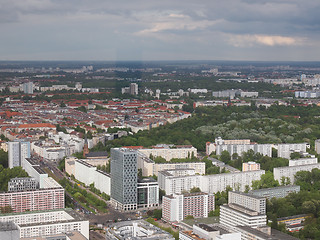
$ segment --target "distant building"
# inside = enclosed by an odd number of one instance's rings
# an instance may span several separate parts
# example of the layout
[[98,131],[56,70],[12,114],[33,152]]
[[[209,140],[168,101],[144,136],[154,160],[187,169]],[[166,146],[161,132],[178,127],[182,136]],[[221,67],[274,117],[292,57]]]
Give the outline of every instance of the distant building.
[[189,215],[195,218],[203,218],[208,217],[208,213],[214,209],[214,195],[201,192],[196,193],[176,194],[164,196],[162,200],[162,216],[165,221],[171,222],[182,221],[185,217]]
[[19,166],[23,166],[24,159],[29,158],[30,156],[30,142],[16,141],[12,142],[8,142],[8,164],[9,168],[11,168]]
[[256,211],[261,214],[266,214],[266,198],[264,197],[259,197],[254,195],[250,195],[242,192],[230,191],[229,190],[228,197],[228,203],[235,204],[237,204],[246,208]]
[[315,151],[318,153],[316,154],[320,154],[320,139],[316,139],[318,140],[315,140]]
[[291,193],[293,192],[296,193],[300,192],[300,186],[296,185],[290,185],[286,186],[281,186],[272,188],[268,188],[253,190],[249,191],[248,194],[257,196],[262,197],[264,197],[268,199],[277,198],[283,198],[287,196]]
[[33,94],[33,82],[26,82],[28,83],[23,83],[23,92],[26,94]]
[[318,159],[316,157],[312,157],[310,158],[305,158],[293,159],[289,160],[289,166],[294,166],[305,165],[314,164],[318,163]]
[[294,143],[292,144],[278,144],[277,148],[278,152],[278,157],[290,159],[291,157],[290,158],[291,153],[298,152],[306,152],[307,147],[307,143]]
[[138,84],[135,83],[131,83],[129,87],[125,87],[121,89],[122,94],[125,94],[138,95]]
[[243,163],[242,166],[242,171],[251,171],[260,170],[260,165],[259,163],[248,161],[250,162]]
[[281,167],[275,168],[273,169],[274,179],[280,182],[281,184],[281,178],[284,177],[289,178],[291,183],[294,183],[295,179],[294,178],[295,174],[300,171],[310,171],[315,168],[320,169],[320,163],[316,163],[318,164],[301,165],[295,166]]

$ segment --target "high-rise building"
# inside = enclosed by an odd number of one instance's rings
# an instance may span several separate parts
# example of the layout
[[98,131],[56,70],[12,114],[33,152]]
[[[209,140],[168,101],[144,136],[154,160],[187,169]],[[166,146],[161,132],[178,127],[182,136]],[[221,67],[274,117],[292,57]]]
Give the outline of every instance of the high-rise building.
[[133,210],[137,208],[137,152],[133,150],[125,148],[112,148],[111,151],[111,200],[117,209],[124,210]]
[[214,209],[214,196],[215,195],[201,192],[196,193],[176,194],[168,195],[163,197],[163,202],[162,206],[163,212],[163,219],[170,222],[181,221],[188,215],[192,216],[196,218],[203,218],[208,217],[208,213]]
[[16,141],[12,142],[8,142],[8,162],[9,168],[17,167],[18,166],[22,166],[24,161],[26,158],[30,158],[30,142]]
[[33,82],[25,82],[27,83],[23,83],[23,92],[26,94],[33,94]]
[[138,95],[138,84],[134,83],[131,83],[130,86],[130,94],[133,95]]

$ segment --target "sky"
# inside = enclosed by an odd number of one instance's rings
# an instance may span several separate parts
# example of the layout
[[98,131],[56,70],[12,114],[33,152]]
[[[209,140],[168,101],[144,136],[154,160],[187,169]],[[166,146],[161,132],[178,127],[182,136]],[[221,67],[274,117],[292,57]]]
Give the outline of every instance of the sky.
[[146,61],[151,60],[239,60],[262,61],[320,61],[320,0],[156,0],[119,0],[115,1],[105,0],[0,0],[0,60],[109,60],[113,61],[130,60]]

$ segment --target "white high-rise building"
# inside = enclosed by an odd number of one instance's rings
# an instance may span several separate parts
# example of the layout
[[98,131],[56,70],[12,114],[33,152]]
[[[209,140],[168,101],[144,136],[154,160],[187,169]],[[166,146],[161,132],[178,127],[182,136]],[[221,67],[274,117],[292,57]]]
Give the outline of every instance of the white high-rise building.
[[33,82],[26,82],[28,83],[24,83],[23,86],[23,92],[26,94],[33,94]]
[[16,141],[12,142],[8,142],[8,162],[9,168],[17,167],[18,166],[22,166],[24,161],[26,158],[30,158],[30,142]]

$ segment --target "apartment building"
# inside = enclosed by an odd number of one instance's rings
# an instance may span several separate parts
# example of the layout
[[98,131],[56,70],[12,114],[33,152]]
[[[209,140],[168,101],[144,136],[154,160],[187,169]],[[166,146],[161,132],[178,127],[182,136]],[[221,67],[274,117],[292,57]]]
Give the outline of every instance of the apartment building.
[[169,161],[174,158],[182,159],[194,156],[196,157],[197,155],[197,149],[194,147],[190,145],[175,145],[159,144],[149,149],[139,149],[138,151],[144,154],[148,157],[151,155],[154,157],[159,157],[159,156]]
[[17,213],[0,214],[0,223],[13,222],[17,225],[20,231],[20,238],[30,238],[40,236],[50,236],[55,234],[64,233],[69,233],[74,231],[78,231],[89,240],[89,221],[81,217],[78,213],[71,209],[55,209],[57,210],[45,211],[33,211],[21,213],[17,214]]
[[249,191],[248,194],[260,197],[264,197],[268,199],[277,198],[283,198],[287,196],[291,193],[296,193],[300,192],[300,186],[296,185],[290,185],[286,186],[281,186],[272,188],[268,188],[253,190]]
[[291,153],[298,152],[306,152],[307,146],[309,144],[305,143],[293,143],[291,144],[278,144],[277,147],[278,153],[278,157],[290,159],[290,157]]
[[243,172],[247,171],[251,171],[260,170],[260,164],[255,162],[249,161],[250,162],[246,162],[242,164],[242,170]]
[[162,215],[164,220],[170,222],[182,221],[186,216],[192,216],[195,218],[203,218],[208,217],[208,213],[214,210],[214,195],[201,192],[195,193],[175,194],[164,196],[162,206],[163,211]]
[[14,192],[28,190],[34,190],[38,188],[38,184],[34,177],[32,178],[27,177],[23,178],[12,178],[8,183],[8,191],[10,192]]
[[230,191],[229,190],[228,197],[228,203],[231,204],[236,204],[252,210],[256,211],[260,214],[266,214],[266,198],[264,197],[259,197],[254,195],[250,195],[242,192]]
[[315,157],[311,157],[309,158],[305,158],[293,159],[289,160],[289,166],[298,166],[303,165],[316,164],[318,163],[318,159]]
[[320,169],[320,163],[318,163],[316,164],[303,165],[293,166],[281,167],[275,168],[273,169],[274,179],[280,182],[282,177],[287,177],[289,178],[291,183],[294,183],[295,179],[294,178],[295,174],[300,171],[310,171],[315,168]]

